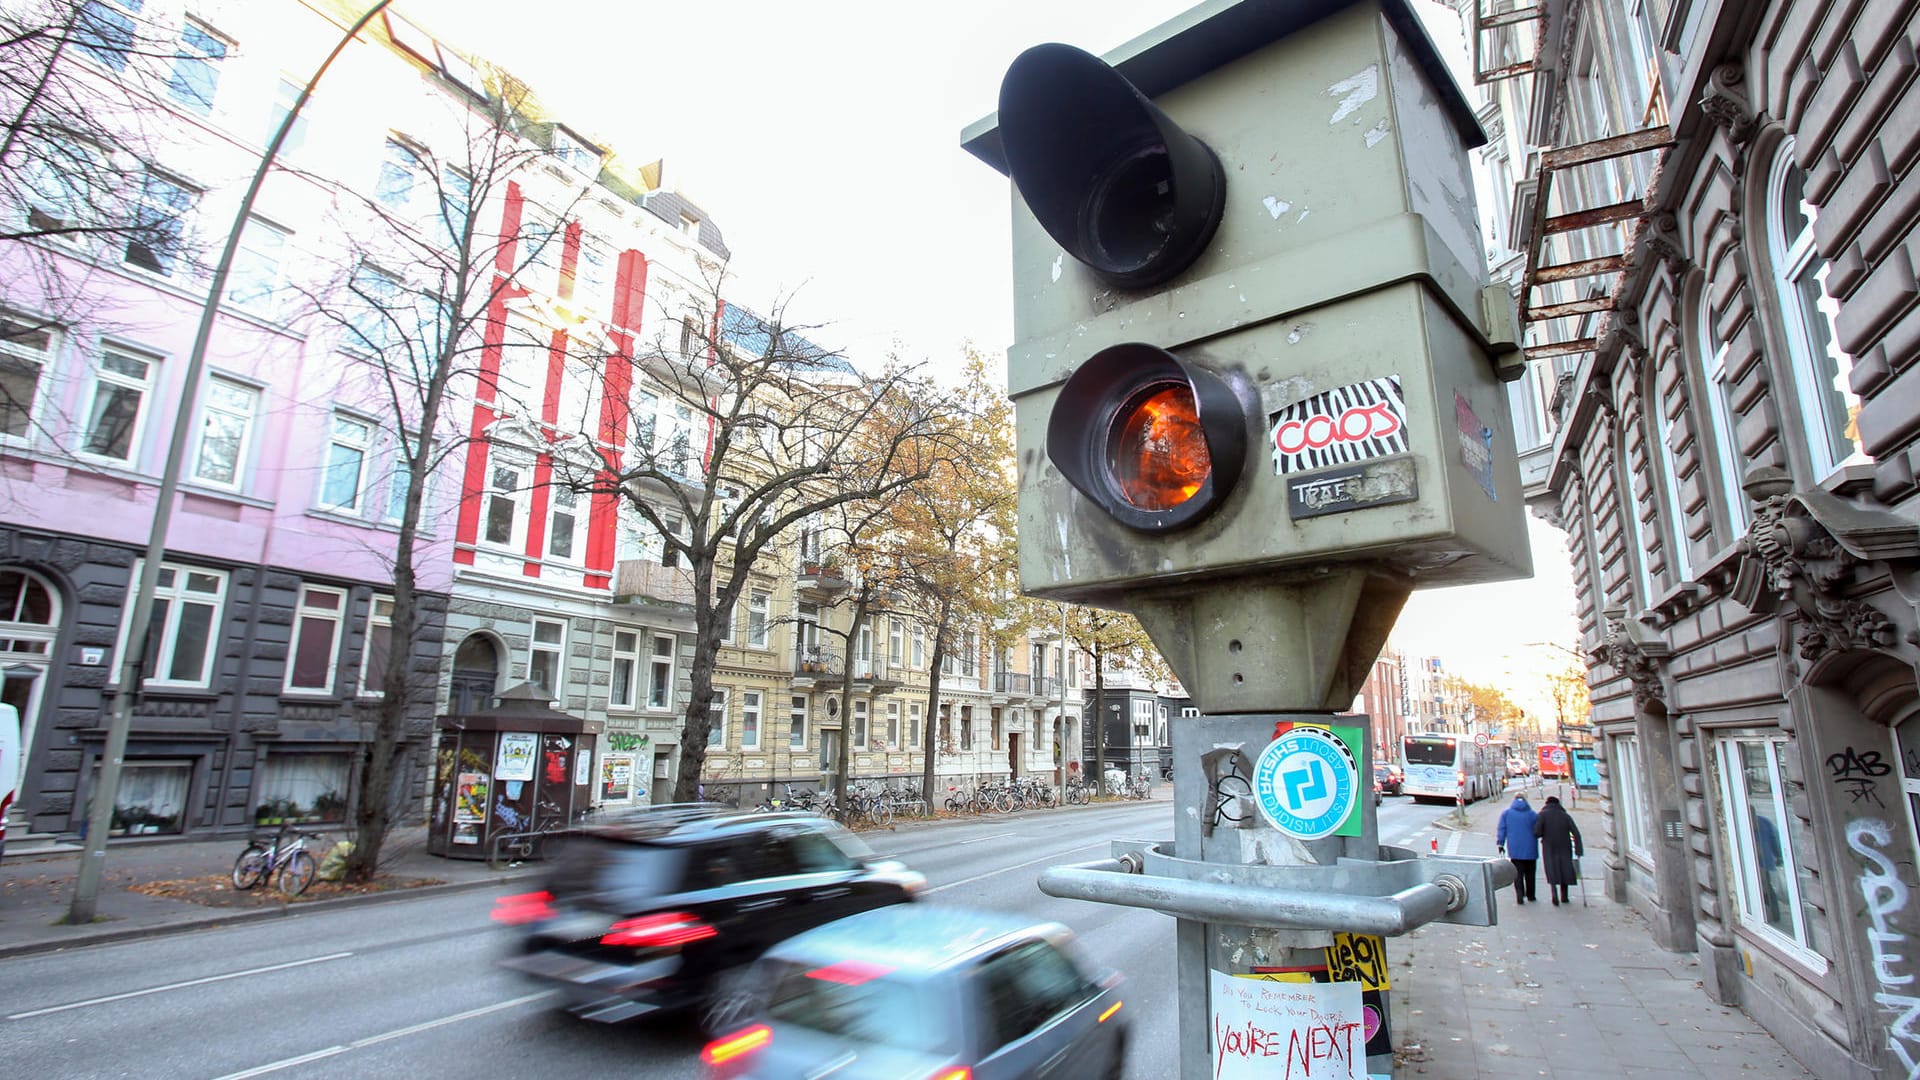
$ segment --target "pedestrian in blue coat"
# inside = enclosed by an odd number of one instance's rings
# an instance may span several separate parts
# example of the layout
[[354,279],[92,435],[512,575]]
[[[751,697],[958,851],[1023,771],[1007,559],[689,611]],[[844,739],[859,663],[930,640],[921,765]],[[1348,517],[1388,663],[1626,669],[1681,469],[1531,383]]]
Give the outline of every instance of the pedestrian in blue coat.
[[1496,839],[1499,850],[1508,856],[1516,868],[1515,890],[1518,905],[1535,899],[1536,870],[1538,855],[1538,843],[1534,829],[1537,815],[1523,796],[1517,795],[1509,808],[1502,813],[1498,821]]

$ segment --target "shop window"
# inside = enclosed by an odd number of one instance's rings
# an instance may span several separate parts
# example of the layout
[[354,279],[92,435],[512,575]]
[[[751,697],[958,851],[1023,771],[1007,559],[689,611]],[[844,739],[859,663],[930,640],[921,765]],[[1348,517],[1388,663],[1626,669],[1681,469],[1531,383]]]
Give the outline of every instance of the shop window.
[[1727,861],[1740,923],[1819,973],[1826,969],[1826,929],[1823,916],[1803,900],[1803,874],[1797,854],[1808,843],[1802,822],[1789,809],[1782,758],[1788,745],[1784,735],[1726,736],[1718,743],[1724,830],[1732,857]]
[[287,692],[330,694],[333,688],[339,632],[347,596],[343,590],[303,584],[298,596],[290,655],[284,687]]
[[348,754],[319,752],[271,753],[265,760],[256,789],[253,819],[257,825],[270,826],[286,823],[340,823],[346,820],[351,760]]

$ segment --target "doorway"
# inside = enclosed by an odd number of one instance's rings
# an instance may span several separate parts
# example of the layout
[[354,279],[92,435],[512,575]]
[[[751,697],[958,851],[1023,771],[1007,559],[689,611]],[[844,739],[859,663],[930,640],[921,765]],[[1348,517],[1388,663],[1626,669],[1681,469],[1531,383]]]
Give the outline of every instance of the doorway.
[[1009,763],[1010,775],[1013,779],[1018,779],[1021,775],[1020,760],[1020,733],[1011,731],[1008,735]]
[[448,710],[451,715],[465,715],[490,709],[497,691],[499,652],[489,637],[475,633],[462,641],[454,655],[449,692]]
[[0,700],[18,710],[20,728],[20,775],[13,778],[24,789],[26,764],[31,758],[34,737],[39,723],[38,711],[43,697],[61,617],[59,594],[46,579],[22,568],[0,568]]

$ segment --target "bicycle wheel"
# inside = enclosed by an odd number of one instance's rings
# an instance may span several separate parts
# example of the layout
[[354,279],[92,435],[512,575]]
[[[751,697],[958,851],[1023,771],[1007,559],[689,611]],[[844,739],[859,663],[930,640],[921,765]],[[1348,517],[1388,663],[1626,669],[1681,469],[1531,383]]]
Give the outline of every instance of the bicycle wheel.
[[298,896],[311,884],[317,873],[317,865],[311,854],[303,849],[296,849],[289,856],[279,872],[279,888],[286,896]]
[[876,804],[875,818],[878,824],[886,826],[893,824],[895,812],[894,802],[890,799],[882,799]]
[[994,795],[994,809],[1002,814],[1011,813],[1014,808],[1014,802],[1011,792],[1005,789],[1001,789]]
[[237,889],[248,890],[259,884],[263,879],[269,867],[268,850],[260,844],[249,844],[237,858],[232,869],[232,881]]

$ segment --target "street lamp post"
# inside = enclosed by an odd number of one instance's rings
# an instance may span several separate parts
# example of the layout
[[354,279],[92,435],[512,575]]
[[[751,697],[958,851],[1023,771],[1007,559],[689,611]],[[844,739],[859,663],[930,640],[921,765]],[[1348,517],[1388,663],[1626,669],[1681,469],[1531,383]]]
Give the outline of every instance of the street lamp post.
[[92,794],[82,855],[68,917],[69,924],[90,924],[95,917],[98,891],[104,868],[106,843],[117,798],[131,725],[133,704],[141,685],[152,610],[189,432],[189,421],[195,405],[213,325],[240,240],[252,208],[282,145],[320,78],[358,33],[392,1],[378,0],[348,30],[307,81],[272,136],[240,202],[213,274],[182,383],[182,389],[135,595],[127,638],[121,658],[119,681],[102,756],[100,778]]

